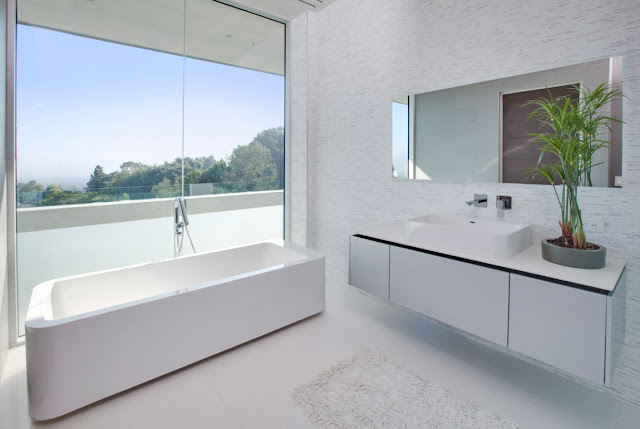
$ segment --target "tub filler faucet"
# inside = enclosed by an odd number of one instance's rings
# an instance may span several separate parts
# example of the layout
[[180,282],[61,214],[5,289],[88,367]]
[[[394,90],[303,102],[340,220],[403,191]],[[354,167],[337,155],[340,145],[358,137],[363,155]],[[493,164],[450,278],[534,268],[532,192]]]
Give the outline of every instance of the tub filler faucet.
[[196,251],[188,229],[189,221],[187,210],[187,201],[182,197],[176,197],[174,204],[174,234],[175,236],[174,257],[182,256],[183,254],[184,230],[186,232],[194,254]]

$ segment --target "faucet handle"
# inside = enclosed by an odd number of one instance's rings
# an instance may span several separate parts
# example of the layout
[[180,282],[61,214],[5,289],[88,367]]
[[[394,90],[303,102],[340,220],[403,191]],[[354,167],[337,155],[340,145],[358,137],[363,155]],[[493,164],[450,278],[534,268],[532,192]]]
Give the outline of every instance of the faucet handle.
[[497,196],[496,199],[496,205],[497,209],[502,210],[511,210],[512,206],[512,197],[510,196]]

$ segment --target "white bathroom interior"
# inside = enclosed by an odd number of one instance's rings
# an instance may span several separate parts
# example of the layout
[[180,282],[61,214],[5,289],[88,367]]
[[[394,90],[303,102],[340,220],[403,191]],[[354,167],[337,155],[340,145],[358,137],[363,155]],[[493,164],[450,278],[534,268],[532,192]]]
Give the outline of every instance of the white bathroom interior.
[[[0,152],[0,428],[196,428],[459,427],[545,428],[640,428],[640,72],[640,12],[636,0],[541,0],[536,2],[403,0],[0,0],[2,134],[6,149]],[[559,235],[560,210],[553,186],[523,173],[538,162],[539,152],[525,150],[535,129],[521,106],[529,99],[604,83],[623,92],[605,108],[616,121],[607,132],[608,147],[597,150],[589,185],[578,188],[586,238],[607,250],[602,268],[572,268],[542,258],[540,243]],[[346,382],[357,364],[362,382]],[[406,400],[411,382],[424,390]]]

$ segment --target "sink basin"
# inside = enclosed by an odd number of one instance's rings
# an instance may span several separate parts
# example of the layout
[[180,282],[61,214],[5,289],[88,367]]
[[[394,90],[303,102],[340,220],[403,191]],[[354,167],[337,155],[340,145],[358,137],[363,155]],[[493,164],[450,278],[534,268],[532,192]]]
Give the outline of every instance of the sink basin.
[[508,259],[524,250],[530,246],[530,228],[528,224],[510,222],[499,220],[475,218],[458,215],[431,214],[406,220],[404,226],[404,238],[408,241],[496,259]]

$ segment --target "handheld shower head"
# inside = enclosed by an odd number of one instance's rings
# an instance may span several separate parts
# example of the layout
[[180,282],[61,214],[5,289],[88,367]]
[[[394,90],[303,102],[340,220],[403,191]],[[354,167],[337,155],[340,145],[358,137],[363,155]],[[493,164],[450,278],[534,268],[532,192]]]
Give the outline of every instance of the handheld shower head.
[[183,221],[185,226],[189,226],[189,221],[187,211],[186,202],[183,197],[178,197],[178,203],[182,216]]

